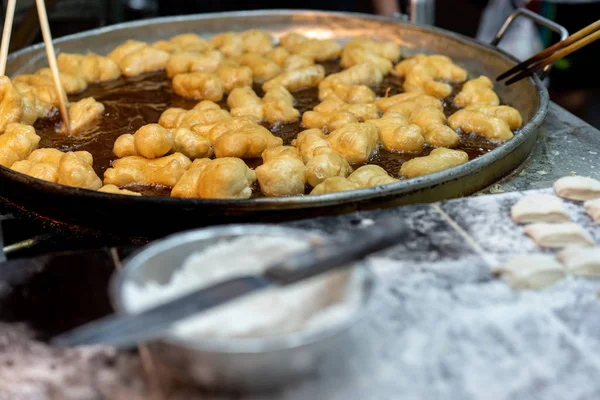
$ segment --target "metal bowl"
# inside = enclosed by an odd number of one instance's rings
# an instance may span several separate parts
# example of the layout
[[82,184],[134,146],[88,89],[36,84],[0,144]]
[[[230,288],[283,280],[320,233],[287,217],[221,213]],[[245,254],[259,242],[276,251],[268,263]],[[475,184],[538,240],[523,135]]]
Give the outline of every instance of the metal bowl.
[[[293,381],[314,370],[322,356],[349,340],[348,331],[363,315],[372,293],[373,277],[364,264],[354,264],[362,292],[360,309],[348,318],[321,329],[265,338],[208,339],[199,341],[188,341],[169,333],[161,340],[150,342],[147,346],[153,365],[163,378],[195,384],[211,389],[231,391],[245,390],[256,391],[265,390]],[[281,237],[296,238],[311,242],[321,242],[325,236],[314,232],[268,225],[231,225],[221,227],[190,231],[173,235],[150,245],[126,261],[124,269],[112,280],[111,295],[114,305],[118,313],[128,313],[123,295],[125,282],[143,283],[149,281],[167,282],[175,270],[181,266],[188,256],[220,241],[242,236]]]

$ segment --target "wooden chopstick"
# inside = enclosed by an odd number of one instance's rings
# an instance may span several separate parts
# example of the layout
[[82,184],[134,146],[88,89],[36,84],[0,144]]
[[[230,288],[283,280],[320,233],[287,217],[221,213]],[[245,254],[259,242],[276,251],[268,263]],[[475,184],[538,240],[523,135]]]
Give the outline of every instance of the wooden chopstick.
[[6,66],[8,54],[13,23],[15,10],[16,6],[16,0],[8,0],[5,19],[1,43],[0,48],[0,75],[5,75]]
[[44,40],[49,66],[51,70],[55,87],[59,100],[59,108],[63,123],[65,132],[70,133],[70,127],[66,97],[61,84],[60,76],[57,64],[55,51],[53,46],[45,4],[43,0],[36,0],[36,3],[39,17],[42,34]]
[[530,65],[544,59],[559,50],[571,45],[576,42],[600,29],[600,20],[599,20],[569,36],[564,40],[557,43],[551,46],[521,63],[495,78],[498,81],[502,80],[524,69]]
[[526,69],[504,83],[509,85],[529,76],[536,71],[566,56],[599,39],[600,39],[600,29],[592,34],[573,44],[560,50],[548,57]]

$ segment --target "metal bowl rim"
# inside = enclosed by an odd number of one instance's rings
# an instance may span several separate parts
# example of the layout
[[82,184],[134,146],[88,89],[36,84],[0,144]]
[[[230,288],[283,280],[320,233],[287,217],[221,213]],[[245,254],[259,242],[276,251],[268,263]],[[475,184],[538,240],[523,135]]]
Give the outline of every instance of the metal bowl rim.
[[[186,206],[235,206],[241,209],[280,209],[304,207],[308,208],[339,204],[341,202],[369,200],[424,189],[466,176],[508,155],[522,144],[528,137],[536,132],[546,115],[549,104],[549,96],[547,90],[537,75],[527,78],[533,84],[539,95],[539,104],[537,110],[532,117],[513,138],[488,153],[466,163],[435,173],[380,186],[315,196],[305,195],[286,197],[250,199],[189,199],[154,196],[129,196],[120,194],[106,193],[80,188],[76,188],[37,179],[12,170],[8,167],[0,166],[0,170],[10,178],[38,188],[65,192],[65,194],[118,200],[123,203],[139,204],[139,202],[175,202],[174,204]],[[251,16],[292,15],[353,17],[393,23],[405,28],[445,36],[471,46],[479,47],[483,50],[493,52],[516,64],[520,61],[500,48],[485,44],[463,35],[434,27],[411,24],[396,21],[391,18],[358,13],[302,10],[255,10],[244,11],[197,14],[185,16],[164,17],[123,23],[86,31],[62,37],[53,42],[57,44],[66,41],[86,38],[90,36],[121,29],[135,28],[141,26],[220,18],[237,18]],[[21,54],[42,48],[44,44],[40,43],[17,51],[8,57],[9,61]]]
[[[360,285],[363,292],[360,306],[352,315],[336,324],[320,329],[277,336],[261,338],[216,339],[211,338],[194,341],[189,341],[178,337],[172,334],[168,334],[159,341],[166,344],[202,352],[234,354],[252,354],[286,350],[290,350],[316,343],[344,332],[363,319],[372,300],[374,287],[376,283],[376,278],[366,262],[358,262],[352,265],[360,271],[362,281]],[[167,251],[174,251],[180,244],[199,242],[218,237],[231,237],[247,235],[285,236],[308,240],[314,239],[321,240],[327,237],[324,233],[314,230],[309,230],[266,224],[232,224],[208,228],[189,230],[170,235],[160,240],[153,242],[125,260],[122,269],[112,277],[109,286],[109,296],[114,307],[118,313],[128,313],[123,300],[123,286],[135,269],[143,268],[144,263],[157,254]]]

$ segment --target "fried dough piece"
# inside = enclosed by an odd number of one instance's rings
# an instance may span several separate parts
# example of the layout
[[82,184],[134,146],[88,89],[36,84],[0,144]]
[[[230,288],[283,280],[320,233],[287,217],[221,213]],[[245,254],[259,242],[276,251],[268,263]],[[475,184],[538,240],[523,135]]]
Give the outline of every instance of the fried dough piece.
[[315,187],[310,193],[310,195],[320,195],[343,191],[354,190],[360,189],[360,186],[356,183],[351,181],[346,178],[337,176],[339,177],[332,177],[326,179]]
[[323,66],[319,65],[315,65],[303,68],[284,72],[264,83],[262,87],[263,91],[268,91],[276,86],[282,86],[291,91],[317,86],[325,77],[325,71]]
[[252,69],[248,67],[239,65],[239,64],[231,60],[225,60],[220,63],[215,73],[223,82],[227,93],[231,92],[233,89],[243,87],[251,87],[253,82],[253,76]]
[[393,66],[391,61],[379,55],[374,51],[363,48],[345,48],[342,52],[340,64],[343,68],[347,68],[364,63],[371,63],[377,67],[383,75],[387,75],[392,70]]
[[92,97],[88,97],[71,104],[69,108],[70,135],[77,135],[88,128],[101,118],[105,110],[104,104],[98,102]]
[[339,153],[328,147],[317,147],[312,153],[313,157],[309,159],[306,165],[307,175],[307,182],[314,188],[328,178],[337,177],[346,177],[353,171],[347,160]]
[[299,151],[302,158],[305,163],[308,163],[311,159],[317,155],[318,148],[330,148],[331,146],[322,130],[318,129],[308,129],[300,132],[292,143]]
[[238,129],[225,132],[219,135],[214,142],[214,153],[217,158],[227,157],[248,158],[258,158],[267,149],[274,147],[280,146],[284,143],[282,139],[273,135],[269,130],[255,123],[243,125]]
[[119,158],[122,158],[130,156],[139,156],[135,143],[134,134],[122,134],[114,141],[112,153]]
[[349,180],[357,184],[362,188],[377,186],[392,183],[400,181],[392,177],[381,167],[376,165],[366,165],[357,169],[348,176]]
[[172,78],[179,74],[193,72],[215,72],[224,58],[221,52],[215,50],[202,54],[191,52],[182,52],[171,55],[166,65],[167,77]]
[[156,184],[169,187],[173,187],[189,167],[192,163],[187,157],[180,153],[175,153],[168,156],[154,159],[148,159],[137,156],[133,156],[125,157],[112,162],[112,168],[107,169],[104,174],[104,185],[113,184],[119,187],[131,184]]
[[[217,123],[207,132],[205,136],[210,142],[214,144],[217,139],[222,135],[226,133],[235,131],[242,128],[246,126],[253,126],[257,125],[252,119],[245,117],[234,117]],[[195,131],[196,126],[192,127]]]
[[275,47],[264,55],[264,57],[274,62],[281,68],[283,68],[285,64],[286,59],[290,56],[290,54],[285,48],[281,47]]
[[412,92],[425,93],[440,98],[444,98],[450,95],[452,91],[452,87],[448,84],[440,81],[451,82],[464,82],[467,78],[467,72],[463,69],[452,62],[450,58],[439,55],[435,55],[427,56],[423,54],[419,54],[409,59],[404,60],[395,66],[394,74],[401,77],[405,77],[405,82],[403,86],[406,92]]
[[202,72],[190,72],[176,75],[172,81],[174,91],[179,95],[188,98],[198,99],[202,100],[219,101],[221,100],[226,89],[225,83],[216,75],[212,73]]
[[211,43],[222,53],[227,57],[237,57],[241,55],[244,51],[244,41],[240,35],[236,33],[232,32],[227,32],[215,36],[211,39]]
[[374,41],[365,36],[361,37],[357,37],[348,42],[344,47],[344,51],[348,50],[359,49],[372,52],[392,62],[397,61],[400,56],[400,46],[392,41],[381,41],[383,42]]
[[362,85],[348,85],[339,82],[323,81],[319,85],[319,100],[322,101],[331,95],[335,95],[345,102],[351,104],[356,104],[369,103],[375,101],[375,94],[368,86]]
[[[165,128],[191,128],[197,125],[205,128],[202,130],[198,130],[198,132],[208,131],[215,123],[232,118],[226,110],[222,110],[217,104],[209,101],[203,101],[197,105],[191,110],[187,110],[179,108],[170,108],[164,111],[159,119],[158,123]],[[205,105],[205,108],[199,108],[200,104]],[[208,103],[217,107],[208,107]]]
[[[29,86],[37,98],[39,98],[42,102],[58,107],[60,102],[59,95],[56,90],[52,79],[44,76],[36,75],[21,75],[14,78],[13,82],[15,86],[19,83],[25,84]],[[65,98],[66,100],[66,93]]]
[[148,46],[145,42],[133,40],[127,40],[127,41],[118,46],[109,53],[107,57],[113,61],[120,66],[122,62],[127,56],[144,48]]
[[503,105],[501,106],[495,106],[475,104],[466,107],[467,110],[478,112],[492,117],[498,118],[504,121],[508,124],[510,129],[514,131],[522,126],[522,118],[520,114],[517,110],[512,107]]
[[256,181],[256,176],[254,171],[248,168],[244,162],[237,158],[226,157],[212,160],[206,158],[195,160],[187,172],[182,176],[174,187],[171,193],[171,197],[190,198],[237,199],[247,199],[251,197],[252,193],[251,185]]
[[[148,124],[141,127],[133,134],[134,142],[137,153],[146,158],[153,159],[161,157],[170,152],[174,145],[174,136],[172,132],[158,124]],[[116,153],[115,148],[112,153]]]
[[170,56],[169,52],[162,51],[146,45],[145,46],[135,51],[128,53],[117,63],[119,66],[123,74],[128,77],[136,76],[141,74],[165,69]]
[[[23,101],[21,96],[9,78],[5,76],[0,76],[0,134],[4,133],[8,125],[12,123],[21,123],[25,116]],[[27,117],[27,120],[23,123],[33,123],[37,119],[37,115],[35,118]]]
[[491,80],[485,76],[481,76],[478,78],[466,81],[459,93],[455,96],[454,101],[455,104],[460,107],[465,107],[477,104],[481,105],[498,106],[500,103],[499,99],[493,88],[493,84]]
[[34,127],[18,123],[11,123],[6,126],[4,134],[0,136],[0,165],[10,168],[14,162],[26,159],[34,149],[35,150],[38,146],[40,138],[36,133]]
[[263,108],[264,115],[266,119],[270,124],[283,123],[289,123],[297,121],[300,116],[300,112],[294,108],[294,98],[288,90],[282,86],[271,86],[262,99],[264,103]]
[[114,185],[110,184],[109,185],[105,185],[98,189],[99,192],[114,194],[128,195],[135,196],[141,196],[141,194],[136,192],[124,189],[121,189]]
[[379,69],[374,65],[370,63],[361,63],[363,64],[358,64],[340,72],[329,75],[325,78],[324,82],[331,82],[342,83],[346,85],[357,86],[355,85],[376,86],[381,83],[383,79],[383,75]]
[[360,122],[370,119],[375,119],[379,118],[379,111],[376,105],[371,103],[357,104],[350,104],[345,102],[335,95],[330,95],[318,105],[313,108],[314,111],[328,114],[339,111],[344,111],[352,113]]
[[192,160],[209,157],[213,155],[213,148],[210,142],[202,135],[186,128],[177,128],[172,131],[174,139],[174,143],[172,151],[181,153],[183,154]]
[[463,133],[472,133],[484,137],[489,140],[503,143],[514,136],[508,124],[502,119],[487,115],[481,112],[463,109],[453,114],[448,120],[449,125],[456,130],[460,129]]
[[239,64],[251,68],[253,76],[253,80],[257,82],[263,82],[273,78],[282,72],[278,64],[258,54],[250,53],[246,53],[236,59]]
[[425,141],[422,133],[422,129],[419,125],[412,124],[405,118],[398,116],[380,118],[366,121],[376,126],[379,134],[379,138],[386,150],[394,152],[406,152],[410,153],[422,151]]
[[285,48],[281,47],[277,47],[265,54],[264,57],[274,62],[284,71],[290,71],[307,67],[311,66],[315,64],[314,60],[300,55],[294,54],[290,54]]
[[[16,90],[21,97],[21,102],[23,109],[23,114],[20,122],[27,125],[33,125],[37,119],[47,117],[51,115],[55,109],[52,105],[43,101],[37,97],[34,90],[30,85],[20,82],[14,82],[13,85]],[[0,117],[2,114],[4,105],[0,105]],[[2,126],[4,126],[0,121],[0,132],[3,132]],[[8,109],[11,108],[7,105]],[[0,86],[2,86],[1,81]]]
[[68,152],[63,155],[60,161],[58,169],[58,179],[57,183],[69,186],[94,190],[99,190],[102,186],[102,182],[93,169],[92,166],[76,154],[72,152]]
[[89,53],[85,55],[66,53],[60,53],[57,58],[58,67],[60,71],[68,74],[81,76],[87,83],[94,83],[108,81],[118,79],[121,75],[121,70],[118,64],[112,59],[93,53]]
[[213,50],[214,45],[210,42],[193,33],[185,33],[173,37],[168,41],[159,41],[152,44],[152,47],[171,53],[188,52],[192,52],[201,53]]
[[468,162],[468,154],[462,151],[443,148],[436,148],[427,156],[421,157],[417,157],[406,162],[401,166],[399,174],[407,178],[412,178],[437,172]]
[[[398,108],[407,107],[412,109],[413,105],[412,103],[416,103],[423,107],[431,107],[443,111],[443,105],[441,101],[435,97],[429,95],[413,92],[406,93],[402,93],[395,95],[378,99],[374,101],[380,110],[384,112],[388,111],[392,107],[396,106],[396,112],[400,112]],[[399,106],[402,102],[405,106]]]
[[315,128],[332,132],[349,123],[358,122],[358,120],[354,114],[346,111],[341,111],[330,113],[321,113],[314,111],[306,111],[302,117],[302,125],[307,128]]
[[31,161],[27,160],[21,160],[13,163],[11,169],[18,172],[28,175],[37,179],[43,180],[55,183],[58,181],[58,166],[53,164],[45,163],[35,163]]
[[378,131],[374,124],[367,123],[349,123],[332,132],[327,138],[332,148],[341,154],[351,163],[359,163],[368,162],[376,152],[378,143]]
[[268,52],[273,49],[274,43],[274,38],[267,31],[255,29],[243,31],[240,35],[243,41],[244,49],[245,53],[252,53],[262,55]]
[[280,45],[290,52],[316,61],[324,61],[337,58],[340,54],[342,47],[340,44],[335,41],[326,39],[311,39],[296,33],[290,33],[280,39]]
[[265,150],[262,156],[264,162],[255,171],[262,193],[270,197],[291,196],[303,194],[304,192],[307,179],[307,170],[296,148],[289,146],[281,146]]
[[264,120],[263,104],[263,100],[255,94],[252,88],[248,87],[234,89],[229,95],[227,100],[227,104],[230,109],[230,114],[234,117],[246,117],[256,122],[260,122]]
[[[61,84],[65,92],[69,94],[79,93],[87,88],[87,81],[81,75],[77,75],[64,72],[59,72]],[[50,68],[42,68],[36,72],[36,75],[42,76],[48,78],[52,80],[53,76]]]
[[[43,163],[50,164],[54,165],[58,167],[62,158],[66,154],[57,149],[51,148],[41,148],[33,151],[27,158],[27,160],[33,163]],[[86,151],[77,151],[72,153],[76,154],[75,155],[91,166],[93,166],[93,158],[92,154]]]

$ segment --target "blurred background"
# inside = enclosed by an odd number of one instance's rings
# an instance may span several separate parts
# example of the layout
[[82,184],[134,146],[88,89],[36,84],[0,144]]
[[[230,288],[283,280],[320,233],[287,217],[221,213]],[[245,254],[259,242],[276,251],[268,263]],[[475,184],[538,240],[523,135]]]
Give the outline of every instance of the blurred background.
[[[75,0],[46,0],[53,36],[58,37],[116,23],[160,16],[225,11],[256,9],[291,8],[362,12],[389,16],[396,12],[407,12],[411,1],[397,0],[287,0],[283,2],[276,0]],[[600,18],[600,0],[576,0],[544,1],[512,0],[421,0],[416,2],[428,4],[424,22],[488,42],[507,16],[517,7],[526,7],[566,27],[569,32],[573,33]],[[600,40],[584,49],[555,64],[547,83],[553,100],[590,124],[600,129],[600,74],[596,71],[595,56],[600,53]],[[514,25],[512,34],[502,44],[503,48],[519,58],[524,58],[555,42],[558,38],[545,28],[535,27],[526,20]],[[18,0],[11,51],[41,41],[37,15],[33,0]],[[6,0],[2,0],[4,13]]]

